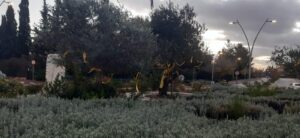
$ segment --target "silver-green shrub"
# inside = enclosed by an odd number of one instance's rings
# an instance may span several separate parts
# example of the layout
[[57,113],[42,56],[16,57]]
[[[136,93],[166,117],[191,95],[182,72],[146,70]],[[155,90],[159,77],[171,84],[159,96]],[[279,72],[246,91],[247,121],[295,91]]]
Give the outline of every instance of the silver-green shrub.
[[[65,138],[74,137],[146,137],[204,137],[212,138],[235,137],[273,137],[300,137],[300,118],[299,114],[278,114],[275,112],[270,112],[269,106],[257,105],[261,108],[261,113],[269,113],[270,115],[256,120],[246,117],[242,117],[237,120],[226,120],[208,119],[205,115],[201,116],[196,115],[187,109],[192,109],[192,105],[199,105],[201,113],[205,112],[208,105],[213,106],[218,106],[222,104],[230,103],[230,98],[212,97],[209,98],[195,99],[188,101],[184,99],[170,100],[136,101],[121,99],[99,100],[91,100],[87,101],[75,99],[73,100],[66,100],[55,98],[49,98],[33,96],[32,97],[13,99],[0,99],[0,137],[23,137],[28,138],[37,137],[41,138],[46,137],[61,137]],[[255,103],[250,100],[246,103],[254,105]]]

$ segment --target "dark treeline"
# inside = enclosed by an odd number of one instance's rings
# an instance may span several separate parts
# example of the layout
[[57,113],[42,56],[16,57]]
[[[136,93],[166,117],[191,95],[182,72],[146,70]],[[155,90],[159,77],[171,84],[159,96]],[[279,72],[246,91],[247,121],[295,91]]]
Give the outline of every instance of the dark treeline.
[[[44,0],[40,23],[31,31],[29,20],[28,0],[22,0],[19,6],[20,7],[19,16],[19,26],[15,19],[15,12],[12,6],[8,6],[6,14],[2,16],[2,21],[0,29],[0,59],[1,64],[0,69],[9,75],[16,76],[25,76],[30,69],[30,60],[36,60],[36,78],[43,80],[45,75],[46,58],[49,53],[57,53],[61,54],[64,60],[63,64],[67,67],[67,72],[71,75],[81,70],[73,68],[77,66],[80,67],[84,64],[94,68],[98,68],[107,74],[113,74],[118,77],[132,78],[138,72],[148,73],[165,67],[172,64],[183,64],[179,71],[189,79],[193,78],[210,79],[212,55],[207,50],[202,39],[202,35],[207,29],[204,24],[199,23],[196,19],[196,15],[193,8],[188,5],[181,7],[174,5],[172,2],[153,10],[149,18],[133,17],[130,12],[105,0],[55,0],[55,5],[51,6]],[[229,47],[224,49],[223,52],[228,51],[226,56],[222,56],[217,63],[234,62],[229,64],[227,73],[221,70],[218,72],[222,76],[231,76],[235,70],[244,70],[247,63],[236,63],[237,54],[236,50],[244,52],[241,56],[246,55],[241,46],[233,45],[238,48]],[[83,55],[87,57],[86,62],[81,60]],[[221,63],[218,67],[224,69]],[[34,34],[31,38],[30,31]]]
[[50,7],[44,0],[44,7],[41,13],[42,19],[39,26],[34,29],[35,35],[33,45],[34,56],[44,61],[40,61],[42,70],[47,53],[59,53],[62,55],[68,55],[69,63],[76,63],[80,64],[80,58],[83,52],[87,54],[89,66],[100,68],[106,73],[122,76],[133,76],[138,72],[148,72],[155,67],[159,67],[166,64],[181,63],[185,63],[184,67],[188,68],[201,64],[202,66],[210,63],[211,57],[204,47],[201,36],[206,28],[195,20],[196,16],[193,10],[189,5],[179,8],[170,2],[168,6],[162,6],[152,12],[151,19],[136,17],[132,17],[129,12],[106,1],[101,1],[85,0],[81,1],[75,0],[56,0],[55,5]]
[[12,6],[13,5],[9,5],[7,9],[6,14],[2,16],[0,28],[0,57],[1,63],[0,67],[2,71],[6,72],[9,75],[22,75],[26,74],[27,62],[26,57],[29,53],[29,50],[31,43],[30,31],[31,32],[29,21],[30,23],[29,11],[29,7],[28,9],[29,4],[28,0],[21,0],[21,2],[19,5],[20,9],[19,14],[19,27],[15,18],[15,11]]
[[28,50],[31,42],[30,33],[30,26],[29,22],[30,22],[28,5],[29,6],[28,0],[22,0],[19,6],[20,8],[19,15],[20,13],[19,26],[18,28],[17,23],[15,17],[15,12],[12,6],[13,5],[9,5],[7,9],[6,13],[7,14],[2,16],[2,20],[0,28],[0,58],[3,59],[8,59],[14,57],[20,57],[28,54]]
[[272,53],[271,60],[276,66],[274,67],[269,67],[267,70],[271,77],[275,80],[283,76],[289,77],[293,77],[300,78],[300,46],[298,45],[294,47],[286,47],[288,46],[278,47],[278,45]]
[[241,44],[232,44],[229,39],[228,41],[225,48],[222,49],[222,51],[220,51],[216,59],[215,64],[216,64],[215,69],[216,79],[222,80],[220,79],[230,80],[235,79],[236,75],[234,74],[239,71],[239,75],[237,76],[239,79],[243,79],[247,78],[248,69],[247,66],[249,65],[249,61],[248,59],[249,53],[247,49]]

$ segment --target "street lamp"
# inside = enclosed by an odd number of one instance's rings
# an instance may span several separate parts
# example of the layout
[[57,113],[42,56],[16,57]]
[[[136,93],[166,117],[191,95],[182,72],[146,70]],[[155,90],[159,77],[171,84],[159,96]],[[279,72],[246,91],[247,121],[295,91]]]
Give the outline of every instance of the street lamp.
[[212,66],[212,70],[211,83],[211,87],[214,83],[214,72],[215,68],[216,60],[217,57],[223,54],[222,52],[219,52],[216,56],[215,58],[214,56],[211,62]]
[[211,81],[211,85],[215,84],[214,83],[214,72],[215,62],[216,64],[215,59],[213,59],[211,63],[212,65],[212,72]]
[[36,62],[33,58],[31,62],[32,66],[32,78],[33,82],[35,80],[34,76],[35,78],[35,68]]
[[243,59],[240,57],[238,57],[236,61],[237,67],[236,66],[236,71],[234,73],[236,77],[236,85],[238,82],[238,76],[240,75],[239,66],[239,62]]
[[237,24],[239,26],[243,33],[246,39],[248,47],[249,53],[249,61],[248,74],[248,78],[250,82],[251,76],[251,68],[252,58],[254,47],[259,35],[264,27],[267,23],[277,23],[277,20],[270,20],[268,17],[264,22],[262,26],[260,28],[258,32],[255,37],[254,41],[253,42],[251,47],[249,41],[249,40],[247,35],[243,27],[239,21],[240,20],[233,21],[228,23],[231,25]]

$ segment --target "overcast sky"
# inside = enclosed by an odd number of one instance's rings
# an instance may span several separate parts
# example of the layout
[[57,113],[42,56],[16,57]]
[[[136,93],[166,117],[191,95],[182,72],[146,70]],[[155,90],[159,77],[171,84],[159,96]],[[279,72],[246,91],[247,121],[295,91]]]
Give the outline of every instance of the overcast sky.
[[[259,28],[267,18],[274,19],[278,21],[276,24],[267,24],[258,38],[254,51],[256,67],[265,67],[267,64],[268,57],[274,49],[275,46],[294,46],[300,43],[300,0],[170,0],[181,7],[188,3],[189,5],[193,6],[197,16],[197,20],[201,23],[207,24],[208,30],[205,35],[205,41],[210,50],[214,53],[216,53],[222,49],[227,39],[229,39],[234,42],[240,42],[246,45],[245,38],[242,33],[240,28],[236,25],[228,25],[229,22],[238,19],[245,29],[251,44]],[[123,6],[127,9],[135,16],[143,16],[147,17],[151,11],[150,8],[150,4],[149,0],[110,0],[114,3]],[[42,5],[42,0],[29,0],[30,4],[31,24],[33,25],[38,23],[40,19],[40,12]],[[168,0],[154,0],[155,9],[162,4],[166,4]],[[21,0],[12,0],[17,13],[19,12],[18,5]],[[4,14],[7,6],[3,4],[0,8],[0,13]],[[48,3],[53,4],[53,0],[48,0]]]

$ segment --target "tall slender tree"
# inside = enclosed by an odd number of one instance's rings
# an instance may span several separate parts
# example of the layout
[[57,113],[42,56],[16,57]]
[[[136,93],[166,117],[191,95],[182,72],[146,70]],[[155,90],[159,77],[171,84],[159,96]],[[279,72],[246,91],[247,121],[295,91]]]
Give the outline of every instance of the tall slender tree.
[[[2,16],[0,28],[0,33],[4,32],[6,24],[6,17],[7,16],[3,15]],[[2,36],[2,35],[1,34],[1,36]],[[1,38],[0,37],[0,39],[1,39]]]
[[19,15],[19,24],[20,22],[18,36],[19,48],[17,56],[26,55],[28,54],[31,43],[31,38],[30,34],[31,30],[30,25],[29,8],[29,1],[27,0],[21,0],[21,2],[19,6],[20,10]]
[[150,0],[150,5],[152,10],[154,7],[154,0]]
[[[5,30],[7,19],[6,21],[6,16],[4,15],[2,15],[1,23],[0,28],[0,32],[1,36],[3,36],[2,33],[3,35]],[[1,37],[0,37],[1,40],[3,38]]]
[[49,10],[48,5],[46,0],[43,0],[43,8],[41,12],[42,19],[41,20],[41,29],[45,31],[46,29],[47,31],[47,27],[49,30]]
[[51,35],[49,35],[51,30],[50,23],[50,15],[51,11],[50,8],[52,7],[47,4],[47,0],[43,0],[43,7],[40,13],[42,18],[40,21],[40,24],[33,29],[34,34],[35,32],[35,37],[33,37],[32,49],[31,50],[34,57],[36,61],[35,70],[36,74],[35,75],[36,79],[40,80],[44,80],[45,75],[46,61],[47,56],[49,53],[53,53],[54,49],[55,49],[53,45],[53,40],[55,40],[56,39],[52,39]]
[[[0,40],[0,51],[3,51],[4,49],[4,43],[3,42],[5,34],[6,21],[6,17],[4,14],[2,17],[0,28],[0,37],[1,35]],[[1,54],[0,56],[1,58]]]
[[13,7],[10,5],[9,5],[6,12],[6,21],[5,25],[2,25],[3,29],[4,29],[3,32],[4,33],[2,39],[3,44],[0,53],[0,58],[6,58],[4,59],[10,58],[16,56],[17,47],[16,49],[17,43],[17,23],[15,19],[15,13]]

